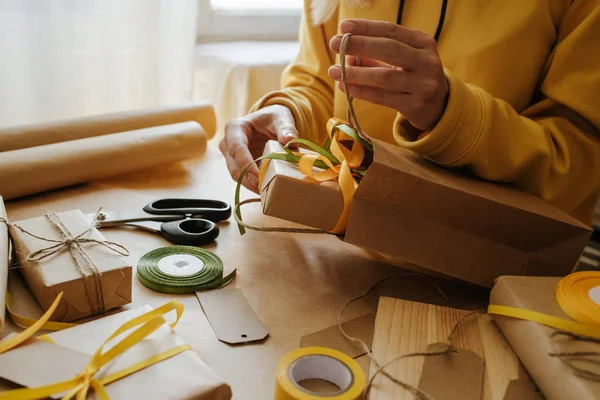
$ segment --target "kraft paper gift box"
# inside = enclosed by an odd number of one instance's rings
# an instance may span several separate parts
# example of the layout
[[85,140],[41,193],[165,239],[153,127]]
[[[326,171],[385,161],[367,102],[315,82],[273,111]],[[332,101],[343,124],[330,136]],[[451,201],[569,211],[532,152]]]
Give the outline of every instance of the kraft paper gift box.
[[[571,272],[591,235],[592,229],[534,195],[519,190],[513,186],[488,182],[475,178],[463,170],[443,168],[408,150],[374,139],[374,159],[354,196],[344,240],[395,261],[407,262],[434,272],[486,287],[492,287],[495,278],[502,275],[536,275],[561,276]],[[263,214],[326,230],[332,229],[343,208],[342,195],[336,181],[319,184],[302,175],[295,164],[271,159],[261,184]],[[264,153],[283,152],[282,145],[272,141],[267,144]]]
[[81,238],[102,242],[106,240],[98,230],[92,227],[91,223],[79,209],[56,214],[60,227],[46,216],[15,222],[10,225],[10,232],[15,251],[17,264],[22,275],[42,308],[47,310],[60,292],[64,292],[62,300],[51,320],[68,322],[99,313],[130,303],[132,298],[132,267],[121,255],[97,242],[78,243],[63,246],[54,253],[46,257],[35,257],[36,261],[27,259],[37,252],[58,244],[65,238],[60,235],[65,228],[71,237],[76,237],[87,231]]
[[[40,340],[30,340],[23,345],[0,355],[0,377],[26,387],[37,387],[68,380],[81,373],[96,351],[109,336],[123,324],[151,310],[149,305],[129,310],[47,335],[51,343]],[[219,376],[214,373],[195,351],[187,350],[106,385],[107,393],[111,399],[178,400],[182,399],[211,400],[225,400],[231,398],[231,389]],[[94,379],[101,379],[163,352],[186,343],[168,325],[163,324],[160,328],[113,360],[95,374]],[[120,341],[130,331],[114,339]],[[89,390],[88,398],[93,398],[93,390]],[[171,321],[172,316],[166,315],[166,321]],[[105,350],[111,349],[110,341]]]
[[[562,336],[551,336],[557,330],[535,322],[498,315],[493,315],[494,320],[540,389],[548,400],[576,399],[581,400],[600,399],[600,380],[592,380],[581,377],[558,357],[553,357],[548,354],[559,352],[600,352],[600,344],[581,341]],[[561,278],[553,277],[535,277],[501,276],[497,281],[491,292],[490,303],[492,304],[519,308],[542,313],[570,320],[568,316],[560,309],[555,300],[556,287]],[[576,366],[600,374],[600,366],[595,356],[595,362],[587,362],[582,359],[575,361]]]

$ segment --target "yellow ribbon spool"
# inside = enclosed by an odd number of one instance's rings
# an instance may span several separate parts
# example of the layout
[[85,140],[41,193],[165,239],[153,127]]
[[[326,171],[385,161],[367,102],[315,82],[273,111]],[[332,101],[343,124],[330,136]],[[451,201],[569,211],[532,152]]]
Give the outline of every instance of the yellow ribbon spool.
[[556,294],[556,299],[557,303],[564,313],[576,321],[582,323],[600,327],[600,272],[583,271],[571,274],[562,279],[557,285]]
[[600,272],[590,271],[584,271],[571,274],[560,280],[557,286],[555,295],[557,303],[564,313],[573,320],[566,319],[529,310],[512,307],[490,304],[487,313],[507,316],[515,318],[537,322],[559,330],[593,338],[600,339]]
[[[360,399],[365,388],[366,380],[363,370],[355,360],[343,353],[332,349],[320,347],[309,347],[295,350],[289,353],[281,359],[277,368],[276,381],[275,400],[305,400],[325,398],[329,400],[356,400]],[[333,383],[341,390],[337,392],[320,395],[301,386],[300,382],[308,379],[319,379]]]

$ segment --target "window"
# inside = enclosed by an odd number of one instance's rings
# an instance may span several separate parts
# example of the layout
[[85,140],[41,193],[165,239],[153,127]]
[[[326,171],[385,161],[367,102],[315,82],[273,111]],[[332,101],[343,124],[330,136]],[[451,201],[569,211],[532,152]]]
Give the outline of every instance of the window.
[[198,33],[198,40],[204,42],[210,41],[243,40],[293,40],[297,39],[299,25],[303,7],[304,0],[199,0]]

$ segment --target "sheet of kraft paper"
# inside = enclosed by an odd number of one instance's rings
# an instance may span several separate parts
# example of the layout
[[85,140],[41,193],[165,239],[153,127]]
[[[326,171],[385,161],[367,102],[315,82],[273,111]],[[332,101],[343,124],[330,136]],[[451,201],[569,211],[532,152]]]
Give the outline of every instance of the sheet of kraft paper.
[[9,263],[9,244],[8,227],[6,223],[2,222],[2,219],[8,221],[7,215],[2,196],[0,196],[0,337],[2,337],[5,320],[5,303],[7,288],[7,283]]
[[191,121],[75,140],[4,152],[0,155],[0,194],[7,200],[55,189],[118,175],[200,156],[205,152],[207,144],[207,136],[202,125]]
[[176,105],[168,105],[122,112],[90,116],[75,119],[54,121],[22,126],[0,128],[0,152],[10,151],[56,143],[105,135],[189,121],[195,121],[202,125],[208,138],[213,137],[216,131],[216,116],[212,105],[205,103],[187,103]]

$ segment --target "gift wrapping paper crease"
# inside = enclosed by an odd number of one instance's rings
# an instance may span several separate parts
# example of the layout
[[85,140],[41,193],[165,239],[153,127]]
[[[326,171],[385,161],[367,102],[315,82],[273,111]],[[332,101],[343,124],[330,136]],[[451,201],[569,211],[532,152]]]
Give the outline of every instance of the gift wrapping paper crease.
[[0,153],[0,194],[6,199],[10,199],[108,177],[200,156],[204,153],[207,143],[207,137],[202,126],[196,122],[190,121],[123,132],[32,147]]

